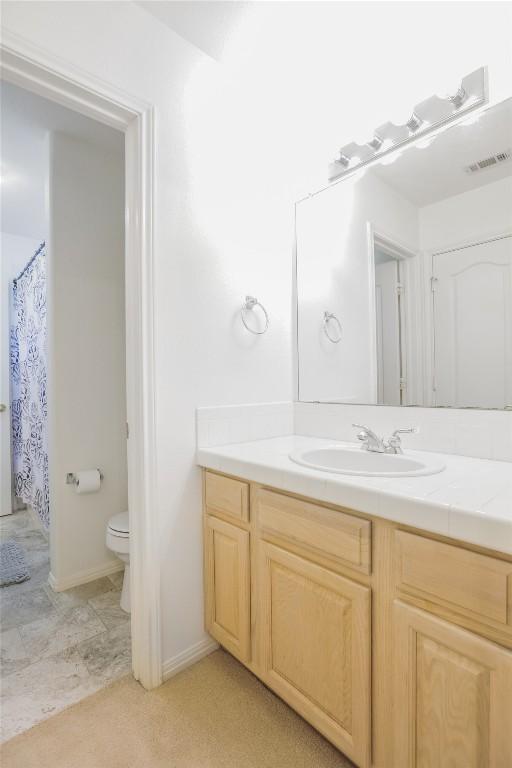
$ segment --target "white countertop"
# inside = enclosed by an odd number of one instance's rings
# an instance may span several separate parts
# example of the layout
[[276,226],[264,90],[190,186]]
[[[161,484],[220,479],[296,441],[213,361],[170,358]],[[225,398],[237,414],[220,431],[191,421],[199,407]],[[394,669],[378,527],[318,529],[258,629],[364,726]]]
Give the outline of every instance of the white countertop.
[[445,454],[423,453],[405,450],[403,454],[419,458],[424,455],[441,460],[447,466],[444,471],[430,476],[384,478],[341,475],[305,468],[291,461],[289,454],[293,451],[336,445],[354,447],[354,443],[299,436],[288,436],[269,439],[197,449],[197,462],[200,466],[322,501],[334,504],[506,553],[512,554],[512,463]]

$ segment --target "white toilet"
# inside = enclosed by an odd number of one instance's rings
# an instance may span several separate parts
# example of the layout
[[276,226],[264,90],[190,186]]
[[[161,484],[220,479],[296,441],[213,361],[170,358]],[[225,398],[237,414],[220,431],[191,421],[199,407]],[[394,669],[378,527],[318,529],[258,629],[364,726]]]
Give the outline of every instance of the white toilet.
[[127,510],[126,512],[119,513],[110,518],[107,528],[106,535],[106,546],[113,552],[125,563],[124,577],[120,603],[121,608],[128,613],[131,611],[130,602],[130,570],[129,547],[129,514]]

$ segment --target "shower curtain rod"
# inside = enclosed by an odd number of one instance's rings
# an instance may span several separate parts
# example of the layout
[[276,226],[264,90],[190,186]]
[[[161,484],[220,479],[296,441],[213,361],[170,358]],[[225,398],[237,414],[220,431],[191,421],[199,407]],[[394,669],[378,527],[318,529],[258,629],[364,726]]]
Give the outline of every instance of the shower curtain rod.
[[45,241],[43,241],[36,251],[27,263],[23,269],[17,277],[13,279],[13,283],[17,282],[24,274],[30,267],[35,259],[41,251],[45,246]]

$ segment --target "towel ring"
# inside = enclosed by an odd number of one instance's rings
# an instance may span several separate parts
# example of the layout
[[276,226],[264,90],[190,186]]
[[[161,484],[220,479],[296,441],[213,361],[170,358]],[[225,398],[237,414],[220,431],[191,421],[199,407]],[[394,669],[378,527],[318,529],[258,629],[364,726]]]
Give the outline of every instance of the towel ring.
[[[340,321],[337,316],[333,313],[325,311],[323,321],[323,329],[325,334],[331,343],[336,344],[340,342],[342,337],[342,327]],[[331,321],[335,323],[339,334],[335,337],[332,336],[329,330],[329,324]]]
[[[254,297],[250,296],[246,296],[245,301],[240,310],[241,317],[244,327],[251,333],[255,335],[262,335],[268,330],[269,324],[269,318],[267,312],[262,304]],[[245,313],[248,311],[253,311],[256,306],[260,306],[265,318],[265,325],[264,329],[259,331],[252,328],[246,323]]]

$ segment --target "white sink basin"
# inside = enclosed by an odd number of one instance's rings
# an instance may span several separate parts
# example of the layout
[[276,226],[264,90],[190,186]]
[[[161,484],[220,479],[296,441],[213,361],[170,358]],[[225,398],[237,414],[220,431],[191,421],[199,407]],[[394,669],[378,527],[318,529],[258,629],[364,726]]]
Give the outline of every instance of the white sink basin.
[[425,457],[424,453],[415,456],[387,454],[367,451],[356,447],[352,448],[339,446],[333,446],[315,449],[292,452],[289,457],[296,463],[311,468],[327,472],[350,475],[381,477],[399,477],[418,476],[435,474],[444,470],[445,465],[433,458]]

